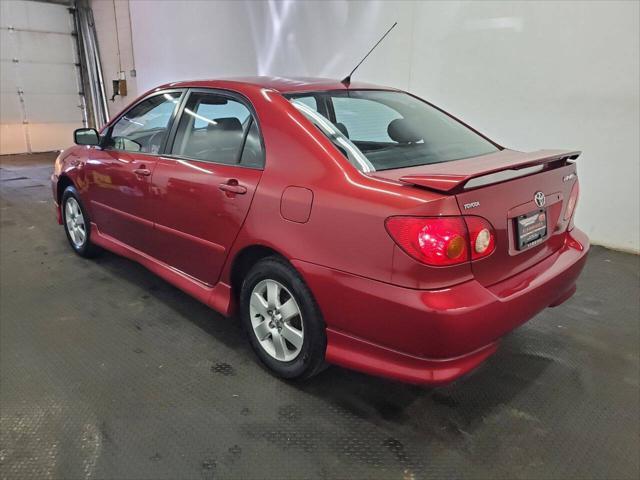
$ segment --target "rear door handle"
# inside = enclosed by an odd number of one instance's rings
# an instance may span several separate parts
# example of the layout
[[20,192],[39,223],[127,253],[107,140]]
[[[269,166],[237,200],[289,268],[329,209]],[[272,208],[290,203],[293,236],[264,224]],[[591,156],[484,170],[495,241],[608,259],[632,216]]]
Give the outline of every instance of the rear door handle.
[[150,176],[152,172],[149,169],[145,168],[137,168],[139,169],[134,169],[134,173],[137,175],[144,176]]
[[228,193],[229,194],[246,194],[247,188],[239,184],[237,180],[232,179],[225,183],[219,185],[219,189]]

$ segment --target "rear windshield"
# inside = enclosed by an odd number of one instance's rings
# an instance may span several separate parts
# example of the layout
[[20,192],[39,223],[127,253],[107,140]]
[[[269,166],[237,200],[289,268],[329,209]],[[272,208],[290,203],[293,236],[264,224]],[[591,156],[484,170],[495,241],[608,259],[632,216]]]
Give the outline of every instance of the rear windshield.
[[287,96],[294,105],[322,131],[359,170],[366,172],[438,163],[482,155],[498,151],[498,147],[440,110],[408,94],[401,92],[370,90],[351,90],[299,94]]

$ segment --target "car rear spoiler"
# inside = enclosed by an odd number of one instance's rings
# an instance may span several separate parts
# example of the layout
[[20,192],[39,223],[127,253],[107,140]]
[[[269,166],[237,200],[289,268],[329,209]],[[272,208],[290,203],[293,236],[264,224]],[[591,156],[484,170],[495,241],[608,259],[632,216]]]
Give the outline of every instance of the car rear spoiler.
[[463,189],[469,180],[511,170],[517,178],[517,171],[538,166],[545,168],[553,168],[565,164],[569,160],[576,160],[582,152],[566,150],[543,150],[527,153],[506,149],[496,153],[478,157],[424,166],[424,172],[402,176],[399,180],[405,183],[423,187],[443,193],[454,193]]

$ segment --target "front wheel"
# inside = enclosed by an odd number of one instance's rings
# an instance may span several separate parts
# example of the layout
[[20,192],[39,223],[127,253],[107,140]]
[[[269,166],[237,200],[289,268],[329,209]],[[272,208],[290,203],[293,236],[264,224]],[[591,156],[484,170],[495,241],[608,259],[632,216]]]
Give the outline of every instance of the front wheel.
[[74,251],[81,256],[89,258],[94,256],[99,252],[99,248],[92,243],[90,239],[90,221],[88,215],[81,202],[80,197],[73,186],[68,186],[63,193],[61,203],[63,222],[67,238]]
[[252,347],[262,362],[278,376],[290,379],[307,379],[323,369],[326,346],[325,326],[318,308],[309,289],[296,271],[288,262],[278,257],[270,257],[260,261],[251,269],[243,282],[240,297],[240,311],[242,323]]

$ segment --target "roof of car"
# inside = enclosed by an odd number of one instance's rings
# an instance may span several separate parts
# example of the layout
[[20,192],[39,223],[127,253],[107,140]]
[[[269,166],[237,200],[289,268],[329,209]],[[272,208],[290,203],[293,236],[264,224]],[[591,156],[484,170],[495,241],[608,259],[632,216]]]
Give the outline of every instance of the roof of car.
[[[282,93],[286,93],[337,90],[346,90],[347,88],[340,80],[335,79],[312,77],[287,77],[265,76],[255,76],[253,77],[242,77],[226,78],[206,80],[196,80],[172,82],[157,88],[182,87],[205,87],[213,88],[227,86],[234,83],[238,86],[251,86],[272,89]],[[395,89],[362,82],[352,82],[348,88],[350,89],[368,89],[395,90]]]

